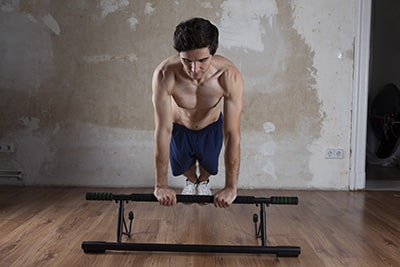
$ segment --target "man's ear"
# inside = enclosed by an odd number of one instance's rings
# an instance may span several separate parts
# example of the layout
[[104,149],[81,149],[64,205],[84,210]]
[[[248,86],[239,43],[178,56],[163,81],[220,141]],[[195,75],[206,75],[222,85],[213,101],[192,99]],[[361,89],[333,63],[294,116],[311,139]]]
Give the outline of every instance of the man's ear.
[[[216,46],[215,53],[214,52],[213,57],[216,53],[219,47],[219,43],[218,42]],[[210,51],[210,46],[209,49]]]

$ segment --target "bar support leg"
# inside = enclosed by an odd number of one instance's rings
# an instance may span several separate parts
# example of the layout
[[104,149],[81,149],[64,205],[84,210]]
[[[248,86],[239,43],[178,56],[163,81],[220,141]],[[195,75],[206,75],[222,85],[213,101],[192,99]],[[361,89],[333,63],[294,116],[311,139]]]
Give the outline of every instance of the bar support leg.
[[[255,235],[256,239],[259,238],[261,239],[262,246],[267,246],[267,237],[266,218],[266,204],[262,203],[260,203],[260,211],[258,216],[256,213],[253,216],[254,227],[255,231]],[[260,219],[260,223],[259,220],[259,218]],[[259,225],[258,224],[259,221]]]
[[124,218],[124,201],[120,199],[119,204],[118,222],[117,227],[117,243],[121,243],[122,241],[123,230]]
[[261,238],[262,246],[266,246],[267,244],[267,238],[266,221],[266,214],[265,205],[267,205],[263,203],[261,204],[260,205],[260,215],[261,219],[260,223],[261,231]]

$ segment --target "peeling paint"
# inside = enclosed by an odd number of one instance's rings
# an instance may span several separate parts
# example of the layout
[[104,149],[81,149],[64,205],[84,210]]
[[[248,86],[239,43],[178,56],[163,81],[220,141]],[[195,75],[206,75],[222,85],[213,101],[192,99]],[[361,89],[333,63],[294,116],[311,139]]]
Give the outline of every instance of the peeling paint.
[[152,7],[152,3],[146,3],[145,10],[144,8],[144,13],[148,15],[152,15],[153,14],[155,9]]
[[270,122],[267,122],[263,124],[264,131],[267,133],[270,133],[275,132],[275,126],[274,124]]
[[265,26],[262,22],[262,18],[268,18],[270,23],[269,27],[273,26],[274,17],[278,14],[278,10],[275,1],[255,0],[251,1],[251,4],[245,5],[241,1],[227,0],[222,3],[221,7],[223,11],[222,15],[220,28],[221,34],[221,45],[226,48],[240,48],[249,49],[257,51],[264,51],[264,46],[262,36],[265,31]]
[[52,32],[56,34],[56,35],[60,35],[60,28],[57,22],[53,17],[51,14],[46,14],[42,19],[44,23],[48,28],[52,30]]
[[1,6],[1,11],[3,12],[7,12],[7,13],[15,11],[17,8],[18,10],[19,2],[18,0],[10,0],[8,1],[2,1]]
[[[171,43],[175,23],[193,16],[207,17],[219,27],[221,35],[219,53],[233,61],[241,69],[245,85],[241,130],[242,146],[239,188],[345,188],[349,167],[349,159],[326,162],[323,158],[323,148],[328,145],[349,148],[352,80],[355,0],[338,0],[334,2],[314,0],[262,0],[168,1],[160,0],[126,1],[118,0],[98,1],[0,0],[0,83],[2,112],[0,127],[1,136],[15,144],[16,152],[8,155],[13,158],[6,161],[0,157],[0,164],[24,170],[24,183],[38,185],[80,185],[149,187],[154,185],[153,160],[153,111],[151,103],[151,77],[155,67],[164,58],[175,52]],[[226,173],[223,156],[221,152],[219,174],[211,178],[213,188],[223,187]],[[183,177],[173,178],[169,171],[170,186],[182,187]]]
[[20,124],[24,126],[30,130],[31,131],[38,130],[39,128],[40,119],[39,118],[29,117],[23,117],[19,119]]
[[99,55],[85,56],[82,58],[84,62],[91,63],[97,63],[113,61],[117,61],[134,62],[138,60],[137,56],[135,54],[121,55],[110,55],[104,54],[106,55]]
[[31,22],[36,23],[38,22],[36,18],[30,14],[26,14],[26,16]]
[[127,0],[101,0],[100,2],[100,6],[102,10],[101,16],[102,15],[103,19],[111,13],[113,13],[128,6],[129,5],[129,1]]
[[[355,18],[354,1],[338,0],[334,3],[315,0],[295,0],[291,2],[293,13],[293,26],[313,51],[313,68],[319,72],[314,77],[318,89],[318,96],[321,102],[320,119],[321,135],[313,141],[309,148],[312,154],[308,163],[312,178],[309,182],[309,186],[331,188],[333,182],[337,188],[348,186],[348,177],[338,170],[342,168],[345,172],[350,168],[347,161],[341,161],[335,162],[336,166],[332,163],[328,164],[322,155],[325,148],[331,146],[350,147],[350,131],[347,126],[351,124],[350,120],[352,96],[352,89],[348,87],[352,82],[353,66],[354,24]],[[342,99],[339,103],[333,99]]]
[[130,25],[130,27],[134,32],[136,29],[136,25],[138,24],[138,20],[135,15],[131,15],[133,16],[129,18],[128,21]]

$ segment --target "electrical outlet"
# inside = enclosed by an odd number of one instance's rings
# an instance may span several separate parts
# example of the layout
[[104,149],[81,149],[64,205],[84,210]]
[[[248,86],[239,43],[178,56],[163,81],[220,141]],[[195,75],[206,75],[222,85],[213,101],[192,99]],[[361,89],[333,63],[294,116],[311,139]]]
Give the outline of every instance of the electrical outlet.
[[335,150],[335,157],[336,159],[340,159],[344,158],[344,149],[338,148],[336,149]]
[[325,159],[340,159],[344,158],[344,149],[340,148],[326,148],[325,151]]
[[14,147],[12,143],[0,143],[0,152],[14,152]]
[[331,159],[335,158],[335,149],[333,148],[329,148],[325,149],[325,158],[327,159]]

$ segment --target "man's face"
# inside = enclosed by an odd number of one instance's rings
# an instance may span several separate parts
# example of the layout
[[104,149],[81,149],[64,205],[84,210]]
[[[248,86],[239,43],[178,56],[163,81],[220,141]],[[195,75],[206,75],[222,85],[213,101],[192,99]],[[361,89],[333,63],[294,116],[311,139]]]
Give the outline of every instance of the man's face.
[[208,47],[204,48],[201,48],[188,51],[181,52],[179,53],[181,61],[187,74],[192,78],[196,80],[201,80],[205,74],[208,70],[211,64],[212,55],[211,55]]

